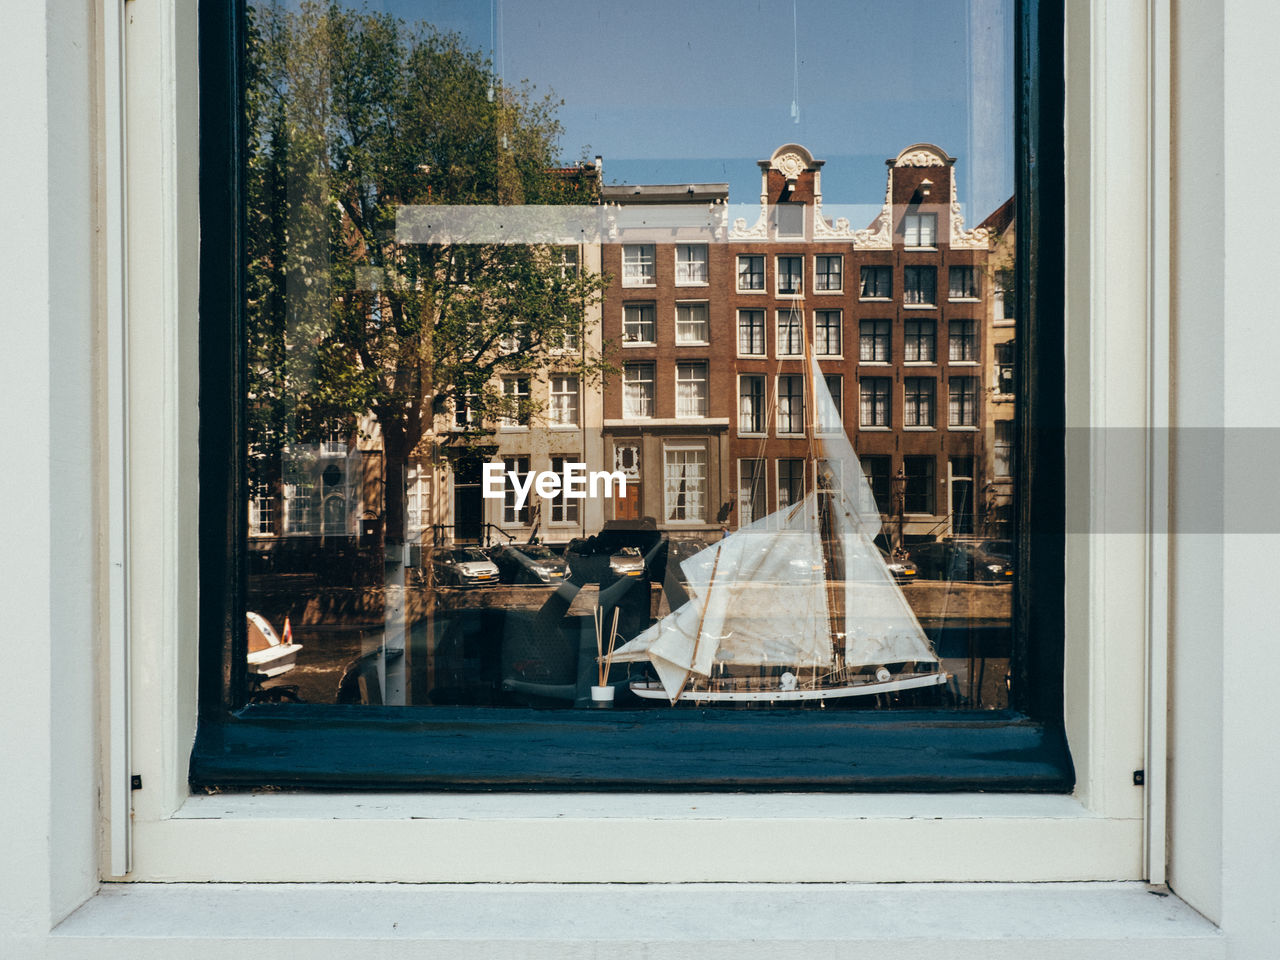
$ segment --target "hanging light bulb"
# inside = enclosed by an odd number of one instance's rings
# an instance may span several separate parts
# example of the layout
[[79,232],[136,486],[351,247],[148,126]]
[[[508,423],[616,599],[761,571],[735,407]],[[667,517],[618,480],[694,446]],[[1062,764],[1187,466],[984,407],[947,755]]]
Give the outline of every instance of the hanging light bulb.
[[798,103],[793,99],[790,109],[790,114],[794,122],[798,124],[799,122],[799,110]]

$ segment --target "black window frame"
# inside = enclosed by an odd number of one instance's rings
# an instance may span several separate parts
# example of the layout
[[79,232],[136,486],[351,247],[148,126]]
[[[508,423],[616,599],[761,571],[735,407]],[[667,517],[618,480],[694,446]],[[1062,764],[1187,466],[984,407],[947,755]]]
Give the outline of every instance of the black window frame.
[[638,724],[630,711],[481,709],[252,704],[246,698],[247,470],[244,381],[243,139],[245,0],[202,0],[199,6],[200,415],[199,484],[198,724],[189,770],[192,787],[458,790],[1001,791],[1067,793],[1075,783],[1063,725],[1064,476],[1063,263],[1063,0],[1018,0],[1015,28],[1017,280],[1016,287],[1019,467],[1013,481],[1016,516],[1012,703],[999,711],[867,711],[808,713],[800,725],[792,712],[655,711]]

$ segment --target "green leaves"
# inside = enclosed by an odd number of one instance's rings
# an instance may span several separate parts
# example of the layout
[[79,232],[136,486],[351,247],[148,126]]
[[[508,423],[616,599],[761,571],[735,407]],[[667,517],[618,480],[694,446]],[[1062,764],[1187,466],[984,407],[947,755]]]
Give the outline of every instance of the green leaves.
[[407,246],[394,242],[397,210],[409,203],[585,203],[593,197],[594,180],[555,168],[559,130],[553,99],[497,83],[488,63],[453,34],[334,4],[304,3],[292,11],[273,4],[250,9],[246,68],[247,192],[246,231],[247,347],[251,443],[265,455],[290,442],[311,442],[345,422],[350,433],[371,415],[380,426],[387,460],[402,460],[444,424],[436,419],[468,396],[478,423],[508,412],[495,382],[503,373],[535,373],[549,365],[590,379],[605,368],[600,356],[582,349],[589,315],[603,288],[602,277],[564,268],[558,250],[515,246]]

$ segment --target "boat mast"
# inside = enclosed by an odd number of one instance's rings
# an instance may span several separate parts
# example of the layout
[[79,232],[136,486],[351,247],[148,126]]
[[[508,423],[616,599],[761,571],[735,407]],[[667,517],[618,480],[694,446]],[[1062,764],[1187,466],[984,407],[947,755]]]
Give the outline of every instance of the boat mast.
[[822,449],[819,437],[817,381],[808,324],[805,318],[804,298],[798,300],[809,403],[806,410],[806,435],[809,461],[814,465],[814,491],[820,543],[823,559],[823,575],[826,594],[833,673],[843,673],[846,655],[846,637],[843,581],[844,577],[843,545],[838,536],[831,503],[832,493],[829,481],[824,488],[824,473],[820,466]]

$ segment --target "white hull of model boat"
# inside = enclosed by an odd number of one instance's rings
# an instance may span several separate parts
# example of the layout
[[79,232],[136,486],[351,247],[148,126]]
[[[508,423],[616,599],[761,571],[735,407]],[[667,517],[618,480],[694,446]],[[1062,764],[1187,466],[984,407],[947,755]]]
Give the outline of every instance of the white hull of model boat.
[[[741,690],[683,689],[676,700],[699,703],[706,702],[795,702],[828,700],[880,694],[941,685],[947,682],[949,676],[943,672],[903,677],[899,676],[886,681],[869,678],[863,681],[852,681],[836,686],[810,688]],[[666,689],[660,682],[641,682],[630,683],[631,692],[644,699],[670,700]]]

